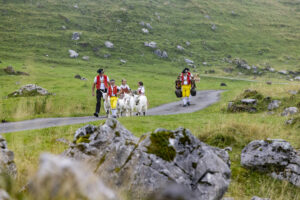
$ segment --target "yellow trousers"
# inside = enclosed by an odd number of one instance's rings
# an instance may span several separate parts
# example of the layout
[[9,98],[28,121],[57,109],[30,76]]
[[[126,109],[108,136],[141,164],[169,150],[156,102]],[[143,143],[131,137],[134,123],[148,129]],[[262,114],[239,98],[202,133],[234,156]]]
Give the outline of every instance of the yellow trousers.
[[189,97],[190,95],[191,85],[182,85],[182,97]]
[[111,110],[112,109],[116,109],[117,105],[117,103],[118,97],[115,97],[114,96],[110,97]]

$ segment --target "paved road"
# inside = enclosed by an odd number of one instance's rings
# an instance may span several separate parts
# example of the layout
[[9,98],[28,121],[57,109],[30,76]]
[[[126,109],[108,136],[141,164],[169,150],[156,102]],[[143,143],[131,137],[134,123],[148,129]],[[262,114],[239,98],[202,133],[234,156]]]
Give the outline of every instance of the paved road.
[[[196,96],[192,98],[192,104],[188,107],[182,107],[182,101],[179,101],[161,105],[157,107],[148,110],[147,115],[169,115],[185,113],[191,113],[205,108],[212,104],[213,104],[219,101],[220,93],[222,93],[222,90],[204,90],[202,91],[198,91]],[[15,122],[4,123],[0,123],[0,133],[4,133],[21,131],[28,130],[38,129],[52,127],[90,122],[105,119],[104,115],[97,118],[90,116],[86,117],[77,117],[55,118],[41,118],[30,120]]]

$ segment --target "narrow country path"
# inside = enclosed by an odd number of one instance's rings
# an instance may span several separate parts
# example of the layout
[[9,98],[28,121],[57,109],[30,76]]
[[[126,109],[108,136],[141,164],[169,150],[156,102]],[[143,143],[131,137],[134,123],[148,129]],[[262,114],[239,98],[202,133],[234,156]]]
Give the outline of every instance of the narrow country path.
[[[219,101],[220,95],[223,91],[221,90],[204,90],[202,91],[197,91],[197,96],[193,97],[191,105],[188,107],[182,107],[182,101],[178,101],[166,104],[161,105],[157,107],[152,108],[148,110],[147,114],[152,116],[157,115],[169,115],[187,113],[191,113],[205,108],[212,104],[213,104]],[[54,118],[41,118],[30,120],[16,122],[2,123],[0,125],[0,133],[4,133],[21,131],[28,130],[39,129],[74,124],[85,123],[105,119],[105,116],[101,116],[98,118],[91,116],[86,117],[76,117]]]

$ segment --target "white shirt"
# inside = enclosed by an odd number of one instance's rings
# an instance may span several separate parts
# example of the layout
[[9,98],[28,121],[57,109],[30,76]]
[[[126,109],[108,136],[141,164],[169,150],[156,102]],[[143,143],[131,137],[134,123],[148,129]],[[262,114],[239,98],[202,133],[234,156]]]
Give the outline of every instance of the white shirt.
[[183,85],[188,85],[188,77],[187,76],[183,76],[183,81],[184,79]]
[[126,87],[129,91],[130,89],[130,87],[126,84],[127,85],[122,85],[121,84],[120,89],[126,89]]
[[145,94],[145,90],[144,86],[140,86],[138,89],[138,93],[141,94]]
[[[100,89],[103,90],[105,89],[104,80],[104,76],[101,77],[100,75],[100,80],[101,84],[100,85]],[[97,82],[97,75],[94,80],[95,85]],[[107,75],[107,82],[109,82],[109,78]]]

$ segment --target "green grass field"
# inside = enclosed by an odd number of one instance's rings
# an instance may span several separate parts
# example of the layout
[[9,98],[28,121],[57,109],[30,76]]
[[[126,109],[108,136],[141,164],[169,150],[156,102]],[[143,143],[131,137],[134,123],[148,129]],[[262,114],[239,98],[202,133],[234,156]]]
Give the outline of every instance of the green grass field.
[[[174,81],[176,77],[186,65],[184,58],[193,59],[197,69],[192,69],[193,73],[203,73],[208,70],[216,70],[215,76],[230,76],[254,80],[254,76],[243,75],[239,77],[237,71],[227,75],[222,69],[236,66],[223,62],[224,57],[245,59],[250,65],[256,65],[262,68],[269,65],[278,70],[282,69],[299,71],[300,51],[300,3],[292,0],[265,0],[261,1],[229,0],[153,0],[149,1],[135,0],[91,0],[79,1],[63,0],[0,0],[0,120],[15,121],[44,117],[86,116],[94,112],[96,100],[91,94],[91,87],[98,68],[104,68],[108,76],[117,80],[118,85],[122,78],[126,78],[131,88],[136,89],[138,81],[143,81],[151,107],[178,100],[174,93]],[[292,100],[289,90],[300,90],[298,83],[265,85],[264,81],[285,82],[286,77],[270,73],[256,78],[260,83],[203,77],[198,85],[198,90],[217,89],[225,89],[220,102],[196,113],[166,116],[154,116],[121,118],[120,122],[137,136],[161,127],[173,130],[181,126],[189,129],[203,141],[211,145],[221,147],[230,146],[234,149],[230,154],[232,165],[232,182],[226,195],[240,200],[249,199],[253,196],[269,197],[273,200],[300,199],[300,190],[287,182],[275,180],[263,174],[244,169],[240,165],[240,154],[243,147],[249,142],[256,139],[279,138],[287,140],[296,148],[300,148],[299,128],[284,125],[286,118],[279,116],[285,106],[296,106],[300,101],[298,96]],[[71,140],[76,129],[84,124],[75,125],[4,134],[10,149],[14,151],[19,174],[15,184],[16,191],[25,185],[37,168],[39,155],[43,152],[62,153],[68,146],[55,141],[61,137]],[[247,88],[259,90],[263,95],[284,101],[283,105],[272,115],[262,112],[254,114],[242,113],[229,113],[225,112],[228,102],[237,98]],[[6,98],[8,94],[29,83],[36,84],[56,94],[53,96]],[[159,49],[167,51],[169,58],[165,59],[158,58],[149,47],[143,46],[146,41],[156,41]],[[15,76],[5,74],[2,68],[11,65],[15,70],[27,72],[31,76]],[[148,35],[142,32],[141,20],[153,27]],[[72,32],[81,32],[80,41],[71,41]],[[76,50],[79,54],[78,58],[69,58],[68,49]],[[107,49],[103,43],[108,40],[114,43],[114,49]],[[83,81],[73,78],[77,73],[89,80]],[[182,46],[186,49],[181,52],[176,49],[177,44]],[[82,56],[90,56],[90,61],[81,60]],[[224,82],[229,86],[220,88],[220,82]],[[128,60],[126,64],[121,64],[120,59]],[[214,31],[210,28],[214,24],[218,28]],[[111,54],[110,58],[103,58],[107,54]],[[188,40],[192,45],[186,46]],[[103,122],[92,122],[97,125]],[[76,3],[79,8],[73,8]],[[66,30],[61,29],[66,25]]]

